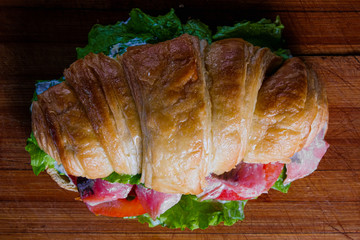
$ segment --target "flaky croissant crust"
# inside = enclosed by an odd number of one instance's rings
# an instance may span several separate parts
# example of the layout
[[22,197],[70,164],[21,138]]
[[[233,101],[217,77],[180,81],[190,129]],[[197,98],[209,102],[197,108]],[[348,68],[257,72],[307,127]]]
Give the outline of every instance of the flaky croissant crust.
[[97,178],[105,177],[115,171],[120,174],[142,174],[142,181],[146,186],[160,192],[190,194],[199,194],[206,185],[205,177],[211,173],[220,174],[229,171],[242,161],[252,163],[289,162],[294,153],[309,145],[328,120],[327,100],[324,88],[312,70],[298,58],[291,58],[282,64],[282,59],[266,48],[259,48],[241,39],[229,39],[217,41],[210,45],[196,37],[185,34],[177,38],[157,44],[129,47],[126,53],[113,59],[102,54],[90,54],[72,64],[64,73],[66,81],[51,88],[38,96],[38,101],[33,103],[32,114],[32,127],[39,146],[65,168],[69,175]]

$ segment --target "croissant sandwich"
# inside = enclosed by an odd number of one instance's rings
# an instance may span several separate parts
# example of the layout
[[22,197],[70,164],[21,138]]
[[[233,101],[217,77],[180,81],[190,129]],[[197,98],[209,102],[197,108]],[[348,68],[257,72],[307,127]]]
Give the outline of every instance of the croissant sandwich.
[[[229,225],[244,217],[242,209],[247,199],[255,198],[271,188],[286,188],[290,182],[303,177],[314,171],[329,145],[323,140],[327,129],[328,115],[327,101],[323,84],[316,75],[301,59],[294,57],[285,61],[268,48],[255,46],[240,38],[228,38],[211,43],[186,33],[175,38],[157,43],[128,47],[125,53],[110,57],[102,53],[90,53],[75,62],[64,71],[64,79],[36,96],[37,100],[32,102],[32,119],[33,141],[54,163],[45,169],[59,185],[68,190],[78,191],[82,200],[92,212],[98,215],[125,217],[137,216],[141,222],[184,228],[203,228],[223,221]],[[194,209],[199,212],[195,218],[201,218],[209,211],[216,212],[216,219],[202,226],[199,219],[196,226],[181,222],[182,215],[193,214]],[[227,219],[225,212],[233,209],[236,213],[232,219]],[[185,209],[191,205],[193,209]]]

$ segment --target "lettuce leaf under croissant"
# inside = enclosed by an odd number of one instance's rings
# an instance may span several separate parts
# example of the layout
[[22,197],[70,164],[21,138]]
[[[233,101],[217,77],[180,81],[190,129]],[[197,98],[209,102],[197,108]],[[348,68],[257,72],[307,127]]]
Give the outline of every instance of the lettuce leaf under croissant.
[[93,26],[88,36],[88,44],[83,48],[77,48],[78,58],[82,58],[90,52],[97,53],[103,52],[104,54],[109,55],[115,45],[116,53],[121,54],[125,52],[127,47],[137,45],[148,43],[156,43],[175,38],[185,33],[205,39],[210,43],[217,40],[228,38],[241,38],[255,45],[262,47],[268,47],[280,56],[288,58],[291,52],[281,49],[283,41],[282,36],[282,31],[284,27],[281,23],[279,16],[274,22],[267,19],[262,19],[258,22],[244,21],[237,23],[233,26],[219,26],[216,34],[212,35],[210,28],[199,20],[192,19],[182,24],[172,8],[169,13],[161,16],[153,17],[144,13],[139,9],[135,8],[130,13],[130,17],[127,21],[119,22],[113,25],[103,25],[97,24]]
[[25,148],[25,150],[29,152],[31,159],[31,164],[33,171],[35,175],[39,175],[42,171],[44,171],[48,168],[54,168],[55,166],[55,160],[50,156],[42,150],[41,150],[33,133],[32,132],[30,136],[27,140],[27,144]]
[[221,201],[211,200],[199,201],[197,197],[192,195],[183,195],[180,201],[174,206],[161,215],[155,220],[154,220],[147,214],[142,215],[137,217],[138,221],[142,223],[148,223],[151,228],[159,225],[171,228],[179,228],[183,230],[186,228],[193,230],[199,228],[204,229],[210,226],[215,226],[222,222],[228,226],[232,225],[238,221],[244,219],[244,208],[247,201]]

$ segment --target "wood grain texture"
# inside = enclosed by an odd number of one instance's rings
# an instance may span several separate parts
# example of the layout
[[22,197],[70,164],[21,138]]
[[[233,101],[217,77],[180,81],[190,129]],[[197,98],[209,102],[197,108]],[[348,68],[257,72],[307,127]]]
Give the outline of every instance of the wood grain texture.
[[[239,1],[231,0],[221,1],[209,0],[159,1],[155,4],[148,1],[116,1],[112,0],[96,1],[47,1],[1,0],[0,5],[0,127],[0,239],[193,239],[360,239],[360,34],[359,14],[360,2],[356,0],[329,0],[307,1],[300,0],[280,1]],[[35,81],[39,79],[51,79],[60,77],[64,68],[68,67],[76,58],[75,47],[86,45],[88,32],[94,23],[110,24],[127,19],[129,10],[134,7],[138,7],[152,14],[163,14],[173,7],[184,22],[189,18],[199,18],[214,29],[218,25],[230,25],[239,18],[255,20],[265,17],[274,19],[279,14],[285,26],[286,45],[296,55],[301,56],[327,85],[330,114],[329,130],[326,139],[331,146],[314,174],[293,183],[287,195],[273,190],[248,203],[245,209],[246,220],[230,227],[221,225],[204,230],[186,231],[174,230],[160,227],[150,228],[136,221],[93,216],[81,202],[74,200],[78,194],[61,189],[45,173],[35,176],[31,169],[29,156],[24,147],[31,130],[29,108]]]
[[[340,240],[357,239],[358,234],[346,233],[335,233],[327,234],[329,233],[311,234],[298,234],[295,236],[292,234],[232,234],[222,233],[208,234],[204,233],[196,234],[177,234],[177,235],[165,233],[154,233],[144,234],[124,233],[120,234],[104,233],[81,233],[76,235],[76,240],[95,240],[100,239],[104,240],[125,239],[134,240],[132,239],[141,240],[155,239],[159,240],[178,239],[183,240],[188,239],[203,240],[207,239],[218,240],[296,240],[300,239],[305,240],[317,240],[321,239],[332,240]],[[42,240],[54,239],[61,240],[67,240],[74,236],[73,234],[65,233],[30,233],[25,235],[21,233],[16,233],[12,234],[1,234],[0,239],[16,239],[21,240],[25,239]]]
[[85,1],[77,0],[55,0],[50,2],[45,0],[34,0],[30,2],[22,0],[1,0],[0,5],[2,7],[22,7],[27,8],[31,7],[44,8],[81,9],[99,9],[104,10],[115,9],[117,10],[122,9],[129,10],[135,6],[145,10],[167,10],[170,8],[190,8],[198,10],[227,10],[232,8],[237,10],[268,11],[341,11],[358,11],[360,8],[360,3],[356,0],[346,0],[342,1],[332,0],[319,0],[313,1],[291,0],[284,1],[280,0],[267,1],[259,0],[246,1],[228,0],[221,1],[213,0],[200,0],[196,1],[190,0],[180,0],[160,1],[155,7],[152,1],[133,0],[135,1],[122,1],[121,4],[115,0],[107,0],[101,1],[89,0]]
[[170,229],[159,226],[150,229],[146,224],[140,224],[135,220],[119,219],[107,217],[97,216],[90,213],[84,204],[75,201],[69,202],[29,202],[2,202],[2,210],[0,222],[0,233],[41,233],[45,231],[49,233],[139,233],[195,233],[260,234],[273,234],[338,233],[358,233],[358,222],[360,221],[359,202],[331,202],[327,201],[323,202],[318,201],[314,202],[279,202],[254,200],[245,207],[246,217],[248,220],[229,226],[220,225],[203,230],[192,231],[187,229],[183,231]]

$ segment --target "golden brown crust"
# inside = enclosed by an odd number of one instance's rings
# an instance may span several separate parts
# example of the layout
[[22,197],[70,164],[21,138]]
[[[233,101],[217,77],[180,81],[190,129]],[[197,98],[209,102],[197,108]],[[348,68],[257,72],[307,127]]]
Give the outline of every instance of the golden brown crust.
[[309,146],[313,141],[320,131],[325,127],[325,134],[327,130],[328,114],[329,116],[328,109],[328,105],[325,87],[323,82],[319,79],[317,77],[316,73],[308,66],[307,65],[307,70],[309,75],[314,79],[315,90],[316,100],[317,111],[316,116],[314,120],[311,125],[311,130],[309,135],[304,146],[305,147]]
[[[84,171],[80,163],[77,159],[74,159],[73,155],[67,154],[66,147],[66,142],[63,134],[65,134],[57,117],[72,107],[74,102],[72,97],[68,98],[67,95],[72,96],[70,91],[65,87],[67,83],[61,83],[61,84],[54,86],[38,96],[38,102],[41,109],[44,115],[49,132],[55,146],[59,154],[62,163],[67,171],[69,171],[76,176],[80,176],[84,175]],[[47,148],[46,147],[39,145],[43,150]]]
[[40,148],[48,154],[60,164],[61,163],[61,159],[59,155],[59,153],[56,147],[51,135],[50,128],[45,118],[45,116],[42,110],[39,105],[38,101],[34,101],[32,104],[32,129],[35,137]]
[[175,39],[154,45],[148,45],[128,48],[122,59],[139,113],[143,135],[143,161],[142,180],[146,186],[158,191],[172,193],[197,194],[201,192],[204,183],[208,165],[210,123],[209,119],[210,109],[210,103],[202,70],[202,60],[200,56],[200,44],[197,38],[188,35],[184,35]]
[[[49,89],[42,94],[38,96],[38,101],[46,120],[51,138],[59,154],[62,164],[69,175],[80,176],[91,178],[107,177],[113,170],[93,130],[82,106],[72,89],[64,82]],[[39,146],[43,149],[47,148],[43,146]],[[40,129],[36,127],[35,131]],[[50,140],[47,144],[51,144]]]
[[205,63],[209,78],[209,90],[211,98],[212,108],[212,127],[213,157],[211,163],[213,173],[220,174],[230,170],[240,163],[244,156],[252,118],[256,102],[256,97],[266,72],[280,65],[281,59],[273,54],[269,49],[256,47],[241,39],[227,39],[213,43],[207,50]]
[[[123,116],[118,112],[112,112],[108,104],[106,96],[102,86],[102,81],[106,86],[106,82],[102,79],[114,79],[118,78],[121,67],[116,61],[102,55],[89,54],[84,59],[80,59],[73,63],[69,68],[64,71],[64,75],[66,80],[74,89],[85,110],[92,127],[105,151],[112,166],[117,173],[124,174],[136,174],[140,172],[140,164],[135,147]],[[114,117],[119,120],[117,122]],[[109,97],[117,94],[115,93]],[[118,123],[119,128],[116,127]]]
[[311,125],[315,118],[317,111],[316,94],[315,76],[309,73],[304,63],[298,58],[293,58],[286,61],[282,67],[272,76],[265,80],[259,92],[258,99],[251,129],[251,133],[244,162],[266,163],[280,161],[286,163],[290,162],[290,157],[304,147],[311,130]]

